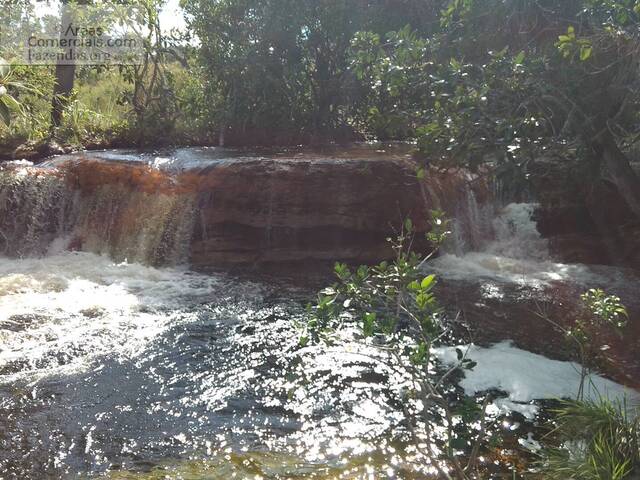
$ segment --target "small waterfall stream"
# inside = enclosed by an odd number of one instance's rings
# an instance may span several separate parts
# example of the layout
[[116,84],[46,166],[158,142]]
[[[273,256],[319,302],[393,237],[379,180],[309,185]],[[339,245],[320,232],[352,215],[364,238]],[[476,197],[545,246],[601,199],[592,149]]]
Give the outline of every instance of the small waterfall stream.
[[135,190],[124,182],[109,182],[87,186],[83,189],[74,188],[72,184],[74,171],[51,172],[26,168],[15,170],[0,171],[0,215],[1,249],[7,255],[19,257],[44,255],[49,251],[62,251],[71,248],[107,255],[118,261],[127,261],[156,265],[183,265],[188,259],[195,212],[193,194],[172,192]]
[[[488,225],[481,239],[476,242],[477,248],[468,248],[468,243],[459,241],[459,237],[467,238],[465,234],[458,233],[459,223],[454,221],[453,242],[444,248],[444,253],[431,263],[443,276],[454,279],[469,281],[494,281],[519,284],[534,287],[548,287],[557,282],[566,282],[587,288],[602,288],[606,290],[619,288],[623,288],[625,283],[635,277],[632,273],[614,267],[577,264],[566,264],[555,261],[549,252],[548,241],[542,237],[538,231],[534,217],[537,205],[533,203],[512,203],[501,208],[485,209],[485,215],[479,219]],[[493,218],[489,217],[488,211],[495,211]]]

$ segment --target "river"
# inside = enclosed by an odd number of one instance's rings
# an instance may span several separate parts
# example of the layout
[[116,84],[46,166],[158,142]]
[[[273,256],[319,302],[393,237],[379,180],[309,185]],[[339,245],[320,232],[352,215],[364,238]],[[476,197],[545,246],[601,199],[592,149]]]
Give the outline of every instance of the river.
[[[0,477],[10,479],[112,478],[116,479],[205,478],[429,478],[433,473],[410,440],[398,402],[410,376],[376,359],[376,350],[355,340],[348,331],[337,345],[299,347],[299,323],[304,320],[305,306],[321,283],[299,267],[293,278],[254,272],[192,271],[184,254],[184,244],[173,244],[172,265],[152,267],[137,259],[114,258],[101,251],[69,251],[71,239],[67,235],[40,237],[33,227],[21,242],[33,242],[33,254],[15,247],[11,256],[0,257]],[[491,225],[492,234],[473,251],[453,241],[446,252],[425,268],[442,276],[442,294],[454,311],[461,295],[481,313],[496,302],[506,306],[502,324],[486,316],[486,330],[502,330],[503,335],[487,335],[468,353],[479,365],[459,386],[470,395],[494,388],[505,393],[489,410],[523,445],[535,435],[536,399],[571,396],[577,388],[577,365],[543,357],[530,335],[511,335],[507,327],[519,321],[512,306],[532,301],[540,302],[564,284],[573,292],[603,285],[630,299],[640,291],[636,273],[611,267],[561,264],[550,259],[533,220],[534,204],[513,204],[482,218]],[[146,155],[110,153],[105,160],[132,160],[186,170],[207,152],[199,149],[182,155]],[[604,392],[637,400],[636,392],[597,376],[593,382]],[[34,187],[25,215],[51,210],[41,203],[43,192]],[[444,345],[438,354],[443,364],[450,360],[451,348]],[[536,353],[521,350],[511,343],[495,343],[508,338]],[[0,185],[0,201],[7,202],[7,183]],[[218,151],[209,161],[224,162],[227,157]],[[5,240],[20,241],[12,232],[4,232]]]

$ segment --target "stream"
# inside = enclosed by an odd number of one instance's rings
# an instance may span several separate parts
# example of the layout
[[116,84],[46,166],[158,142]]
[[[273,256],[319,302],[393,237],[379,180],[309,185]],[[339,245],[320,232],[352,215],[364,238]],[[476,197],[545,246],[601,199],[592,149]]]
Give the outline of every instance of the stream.
[[[114,259],[103,252],[69,251],[70,237],[46,238],[46,253],[0,256],[0,479],[82,479],[373,478],[421,479],[434,475],[410,439],[399,402],[410,375],[375,358],[379,353],[347,332],[337,345],[299,347],[299,322],[304,321],[305,307],[320,284],[300,267],[294,280],[267,274],[192,271],[184,261],[184,240],[170,243],[176,250],[174,266],[152,267],[135,260]],[[510,204],[495,214],[483,214],[493,233],[471,251],[454,238],[445,253],[425,267],[442,277],[441,295],[453,310],[466,303],[480,331],[490,332],[468,350],[479,365],[462,380],[459,387],[471,395],[493,389],[504,393],[489,409],[522,448],[535,447],[537,400],[573,395],[577,389],[578,366],[559,358],[543,357],[547,326],[530,326],[517,312],[518,306],[557,301],[560,290],[568,297],[592,287],[605,288],[633,304],[637,300],[640,284],[637,272],[612,267],[560,264],[549,258],[545,242],[535,228],[533,204]],[[141,161],[160,168],[185,170],[206,158],[214,164],[228,160],[225,151],[187,150],[159,155],[113,152],[102,153],[103,161]],[[610,396],[639,401],[638,392],[596,375],[593,385]],[[46,208],[34,187],[28,213]],[[436,354],[444,365],[451,361],[452,347],[443,346]],[[487,307],[504,306],[502,319],[485,317]],[[631,371],[637,367],[632,354],[620,358]],[[41,250],[42,237],[23,237]],[[0,184],[0,202],[8,189]],[[52,159],[52,166],[71,159]],[[638,333],[638,324],[631,322],[630,330]]]

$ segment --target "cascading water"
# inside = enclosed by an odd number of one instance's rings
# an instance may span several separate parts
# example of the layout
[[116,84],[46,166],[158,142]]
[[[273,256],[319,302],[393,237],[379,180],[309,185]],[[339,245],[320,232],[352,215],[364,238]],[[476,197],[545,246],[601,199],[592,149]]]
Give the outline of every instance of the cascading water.
[[[553,260],[548,249],[548,243],[538,232],[534,216],[537,205],[532,203],[512,203],[498,210],[493,219],[488,220],[486,215],[482,220],[488,223],[490,233],[477,242],[478,247],[474,249],[460,249],[461,242],[456,239],[453,247],[445,248],[445,253],[432,262],[432,266],[446,277],[459,280],[487,279],[540,287],[555,281],[569,281],[581,284],[600,285],[604,282],[610,282],[620,277],[614,268],[600,267],[598,272],[586,265],[557,263]],[[454,223],[454,238],[465,235],[456,232],[459,223]]]
[[259,474],[268,478],[299,478],[306,475],[356,477],[373,473],[411,478],[424,476],[430,467],[412,446],[402,425],[403,413],[393,402],[407,386],[408,376],[377,361],[375,350],[344,339],[345,346],[297,348],[299,333],[295,325],[314,289],[301,293],[299,287],[285,286],[277,290],[265,283],[217,275],[196,274],[185,267],[198,208],[197,189],[183,188],[173,177],[150,170],[112,164],[80,164],[43,171],[22,166],[0,172],[0,370],[0,471],[2,479],[119,478],[131,478],[166,467],[172,479],[195,470],[217,478],[246,478]]
[[452,220],[453,226],[452,231],[453,237],[451,243],[454,251],[456,255],[463,255],[467,252],[481,247],[488,237],[492,235],[491,226],[491,220],[494,215],[493,207],[490,203],[479,205],[475,192],[467,186],[465,186],[463,200],[456,203]]
[[187,262],[195,214],[195,195],[191,193],[153,191],[149,192],[132,189],[127,183],[117,182],[92,185],[90,191],[83,191],[71,185],[72,175],[65,171],[44,171],[21,167],[0,172],[0,249],[7,255],[20,257],[46,254],[53,246],[54,250],[77,249],[107,255],[118,261],[126,260],[154,265],[178,265]]

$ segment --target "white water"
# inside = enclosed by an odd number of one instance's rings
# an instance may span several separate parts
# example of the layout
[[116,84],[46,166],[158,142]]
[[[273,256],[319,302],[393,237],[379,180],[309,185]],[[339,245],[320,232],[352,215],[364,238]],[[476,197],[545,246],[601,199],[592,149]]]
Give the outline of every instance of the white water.
[[[106,257],[84,252],[68,252],[37,259],[8,259],[0,257],[0,367],[5,369],[14,364],[13,370],[23,378],[31,372],[34,381],[45,374],[78,372],[90,367],[92,360],[101,355],[112,355],[121,359],[132,358],[144,351],[146,345],[162,333],[176,320],[181,307],[210,298],[215,291],[220,296],[224,284],[220,279],[175,269],[157,269],[136,264],[116,263]],[[2,377],[2,381],[11,381],[12,375]]]
[[429,264],[442,276],[454,280],[465,280],[469,281],[488,280],[517,284],[535,288],[546,287],[557,281],[567,281],[592,288],[624,282],[624,274],[617,269],[609,267],[594,268],[583,264],[565,264],[554,261],[549,253],[547,240],[543,239],[537,229],[533,216],[537,205],[528,203],[513,203],[503,208],[493,220],[491,226],[493,233],[492,238],[484,243],[478,250],[461,252],[455,247],[456,253],[445,253]]
[[[498,399],[493,406],[502,411],[514,410],[533,420],[538,411],[538,406],[531,402],[535,400],[548,399],[575,399],[580,386],[581,368],[579,364],[552,360],[539,355],[516,348],[509,342],[502,342],[487,348],[475,346],[444,347],[436,350],[435,355],[445,364],[454,365],[458,362],[456,348],[462,349],[466,357],[478,363],[473,370],[465,372],[465,377],[460,384],[468,396],[495,389],[506,393],[508,397]],[[592,374],[585,383],[585,399],[596,400],[602,398],[636,407],[640,405],[640,393],[597,375]]]
[[154,265],[180,265],[185,263],[189,257],[196,212],[194,194],[184,193],[178,194],[148,193],[141,189],[133,189],[125,183],[113,184],[106,182],[92,189],[86,194],[69,187],[69,178],[60,172],[54,173],[30,168],[19,164],[0,167],[0,254],[12,257],[28,257],[42,255],[46,253],[65,250],[67,245],[76,245],[72,248],[99,254],[106,254],[115,259]]

